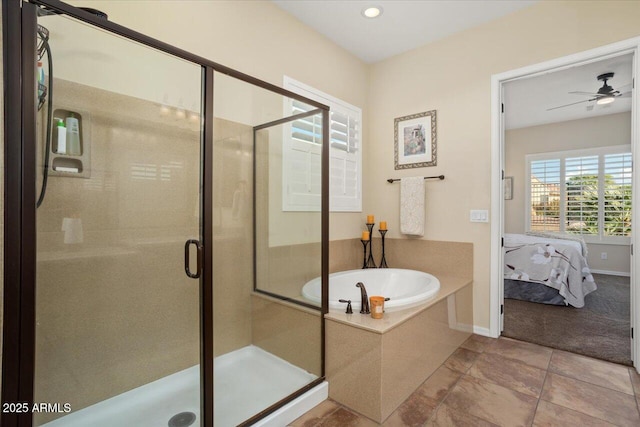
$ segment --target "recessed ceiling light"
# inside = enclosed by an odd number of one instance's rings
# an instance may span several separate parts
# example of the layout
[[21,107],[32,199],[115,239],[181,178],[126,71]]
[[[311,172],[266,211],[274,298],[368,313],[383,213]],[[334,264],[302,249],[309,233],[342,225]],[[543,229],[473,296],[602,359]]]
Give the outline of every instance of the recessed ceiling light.
[[364,17],[369,18],[375,18],[379,16],[383,13],[383,11],[382,7],[378,6],[370,6],[372,7],[367,7],[363,9],[362,9],[361,13]]

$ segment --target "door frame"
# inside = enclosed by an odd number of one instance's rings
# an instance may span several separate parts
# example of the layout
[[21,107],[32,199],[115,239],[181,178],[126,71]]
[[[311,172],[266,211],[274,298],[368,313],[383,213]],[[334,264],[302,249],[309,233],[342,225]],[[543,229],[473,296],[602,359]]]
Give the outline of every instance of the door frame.
[[[504,202],[502,192],[502,185],[504,166],[504,129],[503,84],[510,81],[541,75],[622,55],[632,53],[633,57],[632,65],[633,86],[635,90],[635,81],[640,81],[640,70],[638,66],[638,55],[640,51],[640,36],[600,47],[584,51],[536,64],[493,75],[491,80],[491,237],[490,311],[490,325],[489,329],[491,337],[499,337],[503,328],[503,307],[504,299],[502,238],[504,234]],[[640,331],[640,286],[634,282],[635,274],[640,266],[640,257],[634,256],[633,250],[640,242],[640,234],[632,225],[631,246],[631,331]],[[633,165],[640,165],[640,136],[637,128],[640,121],[640,97],[633,89],[632,94],[631,127],[631,141]],[[632,182],[632,224],[639,224],[640,216],[638,209],[640,205],[640,174],[634,171]],[[638,372],[640,372],[638,360],[640,356],[640,339],[632,339],[631,344],[632,361]]]

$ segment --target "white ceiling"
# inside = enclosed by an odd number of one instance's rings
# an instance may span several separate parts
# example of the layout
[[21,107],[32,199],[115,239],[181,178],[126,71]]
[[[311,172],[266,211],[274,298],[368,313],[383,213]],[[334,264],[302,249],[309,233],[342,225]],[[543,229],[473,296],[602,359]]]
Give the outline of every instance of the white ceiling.
[[[490,21],[536,3],[538,1],[512,0],[444,0],[415,0],[411,1],[397,0],[380,1],[376,0],[271,0],[278,6],[296,17],[304,23],[330,39],[367,63],[373,63],[415,48],[436,40]],[[363,9],[372,5],[381,6],[384,14],[374,19],[366,19],[360,14]]]
[[[276,5],[366,62],[373,63],[492,20],[532,5],[538,1],[512,0],[415,0],[411,1],[399,0],[271,0]],[[608,72],[614,72],[615,76],[608,82],[615,90],[631,83],[632,65],[632,55],[619,57],[525,79],[510,82],[505,85],[505,128],[511,129],[629,111],[631,107],[631,98],[617,98],[614,103],[601,107],[592,102],[586,102],[550,111],[546,109],[589,99],[586,95],[569,94],[570,91],[596,92],[603,85],[596,76]],[[366,19],[361,14],[362,10],[373,5],[382,7],[384,13],[376,19]]]
[[505,125],[507,129],[519,128],[623,112],[631,110],[631,98],[616,98],[615,102],[604,106],[596,105],[594,101],[581,103],[549,111],[547,109],[590,99],[589,95],[568,94],[572,91],[595,92],[602,86],[603,82],[597,80],[597,76],[609,72],[615,72],[614,77],[608,81],[608,85],[623,92],[629,91],[632,78],[632,54],[626,55],[575,67],[538,76],[509,82],[504,85]]

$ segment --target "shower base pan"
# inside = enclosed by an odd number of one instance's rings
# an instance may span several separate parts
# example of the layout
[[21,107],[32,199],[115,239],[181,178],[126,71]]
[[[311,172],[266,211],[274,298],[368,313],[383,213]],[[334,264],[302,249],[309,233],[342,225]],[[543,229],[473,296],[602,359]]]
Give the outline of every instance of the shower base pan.
[[[317,377],[255,346],[248,346],[216,358],[214,362],[214,413],[214,423],[216,427],[228,427],[235,426],[306,385]],[[45,424],[44,427],[110,427],[114,426],[131,427],[148,427],[169,426],[173,427],[200,426],[200,409],[199,364],[192,367],[131,390]],[[328,397],[328,384],[324,382],[255,424],[257,426],[279,426],[286,425],[324,400]]]

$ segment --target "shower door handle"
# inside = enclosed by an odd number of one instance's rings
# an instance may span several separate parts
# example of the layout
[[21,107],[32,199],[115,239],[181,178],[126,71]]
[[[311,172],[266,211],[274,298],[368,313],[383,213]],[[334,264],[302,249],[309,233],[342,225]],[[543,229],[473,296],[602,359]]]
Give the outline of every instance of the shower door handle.
[[[198,240],[194,239],[188,239],[185,244],[184,260],[185,266],[185,271],[187,276],[195,279],[200,277],[202,269],[202,246]],[[196,273],[191,272],[190,267],[190,246],[195,244],[197,256],[196,265],[197,270]]]

